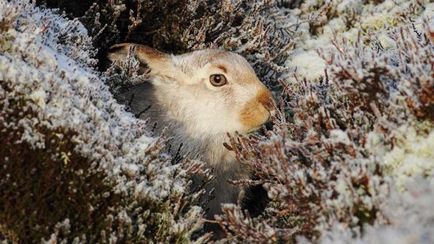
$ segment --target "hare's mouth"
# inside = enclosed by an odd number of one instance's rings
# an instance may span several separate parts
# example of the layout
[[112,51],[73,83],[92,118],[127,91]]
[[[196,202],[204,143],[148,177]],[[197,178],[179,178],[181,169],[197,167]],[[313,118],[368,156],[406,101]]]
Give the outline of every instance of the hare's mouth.
[[273,130],[274,123],[273,122],[271,119],[268,119],[267,122],[264,123],[258,126],[251,128],[244,133],[248,135],[253,134],[257,132],[260,132],[261,134],[265,134],[266,130],[267,131]]
[[254,134],[262,128],[260,127],[255,128],[251,129],[245,133],[246,135],[250,135]]
[[249,135],[254,134],[261,130],[261,129],[263,126],[261,125],[253,128],[252,128],[245,132],[246,135]]

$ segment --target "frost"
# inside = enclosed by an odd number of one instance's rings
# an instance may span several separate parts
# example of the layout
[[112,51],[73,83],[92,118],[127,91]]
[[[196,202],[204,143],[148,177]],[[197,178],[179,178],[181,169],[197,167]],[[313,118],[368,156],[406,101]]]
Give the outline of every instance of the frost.
[[[317,50],[331,46],[334,41],[344,37],[351,42],[355,42],[360,32],[377,38],[384,48],[391,48],[395,47],[393,39],[383,31],[403,24],[403,20],[400,16],[415,17],[416,26],[423,28],[423,19],[434,21],[433,4],[428,1],[420,1],[422,2],[401,0],[397,1],[387,0],[374,4],[370,2],[366,3],[361,1],[345,0],[335,0],[333,1],[308,1],[302,4],[298,12],[296,20],[288,19],[288,22],[298,26],[298,33],[295,40],[297,48],[291,50],[286,65],[294,70],[296,74],[302,78],[304,77],[310,80],[314,80],[324,73],[324,61],[316,55]],[[293,76],[287,76],[288,81],[292,82]],[[377,33],[373,36],[375,31],[382,31]],[[305,20],[309,25],[303,24]],[[291,11],[297,12],[297,9]]]
[[[41,161],[57,159],[61,167],[69,169],[77,159],[89,165],[72,172],[83,180],[89,172],[95,174],[104,173],[110,189],[99,193],[91,192],[89,200],[103,198],[83,208],[91,216],[113,199],[120,199],[100,222],[108,223],[98,234],[97,240],[90,239],[93,235],[76,235],[73,217],[57,219],[44,241],[105,242],[151,241],[167,243],[175,242],[207,241],[210,236],[195,232],[203,227],[202,208],[189,204],[201,194],[190,192],[189,178],[192,172],[199,172],[201,162],[185,162],[174,164],[164,148],[164,138],[152,136],[145,121],[138,120],[113,98],[116,88],[106,86],[114,78],[98,71],[97,48],[103,52],[118,40],[132,40],[177,53],[200,48],[223,48],[241,53],[251,62],[259,76],[272,90],[280,105],[272,130],[246,136],[230,134],[229,145],[241,163],[251,166],[253,178],[233,182],[241,187],[259,187],[265,191],[262,198],[248,197],[238,204],[223,205],[224,213],[215,219],[224,231],[222,243],[267,242],[380,243],[433,242],[433,191],[434,145],[433,82],[434,4],[427,0],[410,0],[358,1],[354,0],[262,1],[226,1],[212,3],[202,0],[160,2],[156,1],[117,1],[104,6],[95,4],[80,18],[69,20],[55,12],[39,8],[25,1],[0,1],[0,133],[10,133],[0,139],[14,138],[12,148],[28,144],[31,150],[52,150],[53,143],[62,145]],[[140,77],[132,77],[129,70],[118,79],[121,86],[141,82]],[[8,172],[0,181],[10,184],[0,189],[16,189],[15,175]],[[0,233],[14,239],[17,235],[12,227],[0,224]],[[8,170],[16,155],[10,154],[4,156],[4,170]],[[64,191],[72,194],[80,189],[71,185]],[[267,195],[264,206],[258,210],[250,208],[258,207]],[[153,12],[162,12],[155,22]],[[127,63],[133,71],[137,63]],[[38,169],[26,169],[25,175]],[[129,32],[121,37],[120,30]],[[127,21],[119,16],[130,16]]]
[[[108,177],[100,180],[113,188],[101,194],[102,198],[108,199],[116,195],[122,196],[124,200],[123,205],[115,205],[110,211],[120,211],[110,220],[133,229],[133,225],[138,224],[137,215],[144,209],[133,206],[141,201],[149,203],[146,207],[151,209],[157,214],[167,215],[167,219],[158,221],[170,221],[171,225],[188,225],[191,229],[176,234],[167,229],[161,230],[160,235],[154,238],[168,241],[172,238],[190,238],[191,233],[202,226],[200,207],[187,208],[188,201],[193,197],[184,195],[188,189],[190,173],[180,164],[173,166],[169,157],[159,156],[162,151],[164,139],[150,136],[150,132],[146,131],[146,122],[136,118],[114,99],[106,84],[107,77],[95,70],[95,49],[86,29],[78,19],[69,20],[52,11],[39,8],[25,0],[1,2],[0,11],[0,83],[1,132],[19,135],[21,139],[14,141],[16,145],[27,145],[31,148],[45,149],[50,153],[57,139],[63,142],[51,155],[42,156],[62,162],[67,171],[77,161],[87,160],[85,166],[86,174],[102,174]],[[50,236],[48,242],[78,234],[68,228],[74,229],[78,223],[67,220],[55,226],[54,234]],[[91,236],[72,236],[85,242],[86,238],[99,235],[114,241],[134,237],[123,235],[121,230],[108,233],[105,229],[102,233],[91,233]],[[71,194],[76,193],[78,189],[72,187],[77,181],[74,177],[71,181]],[[95,211],[102,206],[89,206],[90,212]],[[157,221],[155,216],[150,216],[146,221]],[[184,210],[189,215],[179,220]],[[75,145],[72,149],[61,147],[65,145]],[[83,169],[79,169],[76,174],[83,176]],[[156,223],[152,228],[160,228]],[[99,226],[103,223],[91,223]],[[7,144],[7,148],[15,146]]]
[[[82,154],[102,161],[101,166],[111,175],[115,176],[119,173],[112,171],[120,166],[127,170],[129,174],[134,174],[142,163],[147,162],[145,150],[156,140],[145,134],[143,128],[144,122],[136,119],[124,111],[123,107],[116,102],[97,73],[75,59],[75,54],[81,57],[83,50],[77,51],[81,54],[71,53],[72,47],[67,45],[63,48],[58,42],[59,35],[48,32],[44,34],[24,32],[30,29],[38,29],[41,24],[50,25],[50,30],[56,30],[72,28],[78,31],[69,33],[69,35],[77,35],[84,40],[88,39],[83,27],[76,21],[68,21],[49,12],[40,11],[36,9],[21,15],[29,19],[26,25],[20,24],[19,29],[24,31],[18,32],[12,42],[14,49],[3,54],[0,58],[2,80],[12,83],[14,89],[13,94],[24,94],[23,99],[28,98],[39,106],[31,108],[39,113],[36,122],[54,128],[67,128],[73,130],[80,126],[80,133],[75,136],[74,140],[82,142],[76,147]],[[159,162],[157,167],[153,168],[154,172],[162,177],[166,175],[172,175],[175,170],[168,162]],[[33,123],[27,121],[25,128],[25,134],[39,134],[34,129]],[[37,55],[24,56],[24,62],[21,58],[28,52],[33,52],[33,50],[39,50]],[[167,177],[166,183],[170,186],[170,177]],[[139,154],[135,157],[125,157],[132,154]],[[117,150],[120,146],[125,150],[124,152]],[[126,184],[119,177],[120,184]]]
[[389,221],[390,225],[382,224],[377,224],[373,226],[367,226],[362,236],[359,232],[356,237],[345,225],[340,224],[336,224],[329,233],[324,233],[319,242],[322,243],[405,243],[431,243],[434,239],[433,216],[432,211],[426,211],[434,204],[433,183],[432,179],[429,180],[416,177],[406,184],[407,191],[403,193],[401,192],[393,191],[384,208],[385,216]]
[[295,67],[297,74],[306,79],[313,80],[320,78],[324,74],[325,66],[325,61],[316,53],[312,51],[308,52],[303,52],[299,54],[295,54],[287,61],[286,65],[291,67]]
[[[290,70],[284,77],[283,102],[285,109],[274,121],[274,128],[263,137],[253,138],[238,136],[233,140],[231,146],[242,162],[251,164],[258,178],[250,184],[262,183],[271,201],[262,215],[255,218],[248,228],[250,236],[264,235],[263,230],[254,228],[266,223],[274,229],[273,238],[283,242],[296,239],[302,242],[316,241],[317,236],[324,243],[355,243],[390,242],[394,241],[393,233],[405,230],[398,235],[400,240],[426,240],[430,242],[429,228],[424,223],[430,218],[414,214],[413,219],[421,219],[423,223],[404,227],[398,222],[404,222],[413,214],[399,207],[399,192],[411,195],[413,190],[408,187],[408,183],[419,177],[432,180],[432,139],[434,115],[433,110],[433,71],[431,65],[433,52],[431,23],[434,16],[430,14],[428,1],[305,1],[296,9],[290,11],[297,14],[300,22],[298,32],[294,37],[295,49],[289,51],[289,56],[286,62]],[[245,226],[247,217],[233,214],[233,209],[223,217],[221,226],[229,231],[228,240],[233,240],[245,235],[246,228],[237,231],[237,226]],[[405,200],[419,206],[420,211],[430,211],[425,199],[410,197]],[[292,233],[288,236],[279,232]],[[390,214],[397,209],[394,216]]]
[[433,150],[434,146],[434,131],[432,131],[427,135],[418,135],[418,134],[413,127],[403,127],[398,130],[402,133],[396,146],[384,156],[384,165],[389,168],[391,174],[397,177],[397,188],[402,189],[407,183],[407,181],[415,177],[428,176],[432,175],[434,172],[434,154]]
[[350,144],[350,139],[348,137],[347,133],[341,130],[331,130],[330,133],[330,139],[331,143],[337,143]]
[[45,106],[47,95],[45,91],[46,90],[40,89],[39,90],[33,91],[29,96],[30,99],[38,105],[42,110],[43,108],[44,110]]

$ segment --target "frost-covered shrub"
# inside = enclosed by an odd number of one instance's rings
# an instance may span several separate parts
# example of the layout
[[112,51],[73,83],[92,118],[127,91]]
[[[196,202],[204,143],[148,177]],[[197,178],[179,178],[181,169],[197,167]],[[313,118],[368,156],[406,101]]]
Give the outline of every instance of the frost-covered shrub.
[[[121,87],[142,80],[134,74],[134,63],[125,63],[127,69],[116,75],[111,70],[102,75],[90,69],[96,67],[105,70],[106,49],[115,43],[128,41],[142,43],[167,52],[182,53],[192,49],[214,47],[236,51],[247,57],[263,81],[273,88],[281,111],[274,120],[274,128],[261,135],[230,135],[231,144],[226,147],[236,152],[240,162],[251,165],[255,175],[252,180],[233,182],[245,186],[264,187],[269,198],[264,212],[248,212],[258,199],[248,199],[241,205],[224,205],[224,213],[217,218],[225,233],[223,242],[289,242],[295,240],[309,242],[386,242],[412,240],[432,242],[432,213],[433,143],[433,67],[434,5],[427,0],[227,1],[186,0],[174,1],[63,1],[41,0],[37,3],[59,8],[77,19],[70,21],[27,4],[2,2],[0,27],[1,109],[0,141],[9,146],[0,150],[6,168],[0,181],[8,208],[0,208],[7,223],[0,222],[0,234],[14,240],[41,239],[143,241],[190,241],[193,232],[201,227],[200,208],[190,206],[199,194],[186,195],[188,175],[200,169],[200,163],[171,164],[171,159],[162,152],[164,140],[150,137],[142,121],[137,120],[119,106],[103,83],[109,83],[114,93]],[[9,214],[24,208],[10,203],[22,195],[21,203],[38,202],[32,209],[42,209],[30,216],[42,227],[23,233],[28,227],[24,213]],[[46,198],[20,187],[22,182],[42,188],[49,185],[56,192],[48,196],[68,196],[76,202],[65,202],[63,198]],[[82,214],[59,210],[47,215],[53,208],[51,201],[62,203],[67,210],[74,203],[91,203],[93,208],[77,207]],[[89,183],[78,186],[69,177]],[[43,171],[47,177],[32,177]],[[19,181],[10,177],[23,174]],[[15,165],[31,167],[28,171]],[[19,143],[10,147],[12,141]]]
[[[200,227],[202,221],[199,207],[189,207],[199,194],[184,195],[187,188],[189,174],[200,171],[201,165],[195,162],[172,165],[170,158],[161,151],[164,140],[150,137],[145,130],[144,121],[137,120],[122,110],[104,85],[104,77],[92,70],[98,63],[95,57],[101,58],[106,48],[118,41],[133,41],[149,44],[159,49],[180,52],[189,49],[221,46],[247,54],[268,81],[283,69],[277,66],[285,60],[285,50],[290,46],[288,27],[274,20],[282,21],[283,13],[279,12],[277,2],[216,2],[210,5],[205,1],[154,2],[150,1],[112,1],[99,3],[64,1],[38,1],[38,3],[71,11],[66,15],[80,18],[69,21],[50,12],[36,8],[25,1],[2,2],[2,35],[1,39],[3,110],[7,110],[2,117],[7,147],[1,154],[8,169],[4,176],[22,174],[6,162],[18,161],[27,166],[44,164],[44,168],[36,171],[35,175],[54,168],[46,177],[22,177],[22,184],[45,186],[52,183],[56,189],[70,189],[76,194],[87,191],[92,199],[70,197],[90,212],[95,211],[87,202],[105,203],[98,214],[102,220],[90,220],[91,216],[84,210],[78,215],[73,214],[74,208],[63,201],[63,191],[56,191],[55,198],[63,206],[51,215],[46,212],[55,201],[45,195],[41,196],[41,205],[27,208],[39,214],[33,219],[17,215],[2,226],[2,233],[16,233],[8,235],[21,240],[48,238],[54,232],[53,238],[70,240],[76,238],[83,240],[140,240],[151,239],[163,241],[189,239],[192,233]],[[21,194],[23,204],[4,209],[4,213],[11,214],[23,207],[35,193],[24,189],[10,197],[2,198],[7,204]],[[68,180],[75,175],[81,175],[74,180],[87,180],[96,183],[76,186]],[[17,183],[6,176],[2,183],[5,187]],[[57,182],[50,182],[50,175],[61,175]],[[24,221],[35,221],[36,228],[30,228]],[[20,143],[20,147],[10,148],[15,142]],[[63,207],[68,208],[72,213],[62,212]],[[250,13],[241,16],[240,11]],[[30,155],[23,159],[18,155]],[[95,185],[94,189],[85,188]],[[195,39],[199,36],[207,39]],[[57,165],[70,166],[65,168]]]
[[[288,64],[297,66],[293,77],[287,76],[287,83],[282,83],[283,89],[281,104],[282,112],[275,120],[274,129],[263,136],[234,136],[230,148],[236,152],[241,163],[249,163],[255,171],[257,179],[253,181],[236,182],[241,185],[262,184],[267,191],[270,202],[262,215],[252,218],[244,211],[233,205],[226,206],[224,215],[219,218],[220,224],[226,231],[228,241],[259,240],[294,240],[299,236],[299,241],[314,240],[348,243],[356,237],[360,241],[381,240],[381,233],[400,233],[402,238],[411,238],[413,233],[417,233],[417,239],[422,240],[430,229],[424,226],[431,221],[429,216],[417,215],[421,222],[414,221],[412,225],[402,224],[411,214],[395,202],[401,191],[413,192],[406,188],[407,182],[417,177],[432,178],[433,153],[427,149],[432,144],[434,84],[432,26],[433,13],[426,13],[432,6],[410,1],[363,3],[356,1],[332,1],[319,9],[305,7],[316,1],[309,1],[300,6],[301,16],[319,16],[328,19],[319,27],[305,25],[306,31],[295,40],[300,47],[292,51]],[[396,22],[366,31],[359,24],[368,20],[375,11],[380,12],[384,10],[403,13]],[[345,33],[328,36],[327,29],[344,17],[345,13],[334,13],[333,6],[339,6],[343,10],[345,6],[354,6],[353,17],[361,21],[352,22],[342,29]],[[423,199],[406,197],[407,204],[414,204],[429,212],[429,207],[424,203],[431,195]],[[329,11],[330,15],[317,15],[319,11]],[[356,28],[355,34],[346,35]],[[409,10],[402,7],[415,6]],[[389,211],[399,208],[400,212]],[[305,66],[298,70],[300,64]]]
[[[285,69],[282,65],[286,60],[289,50],[293,44],[291,39],[297,28],[297,25],[288,25],[286,19],[292,18],[282,7],[279,1],[244,1],[240,0],[232,1],[183,0],[173,1],[132,1],[128,0],[112,1],[97,1],[92,5],[73,0],[62,2],[46,0],[41,0],[37,2],[52,7],[60,7],[81,20],[89,31],[95,45],[100,51],[100,59],[111,45],[121,42],[134,42],[148,45],[163,51],[177,53],[206,48],[223,48],[240,53],[250,61],[264,82],[274,85]],[[76,2],[75,6],[70,2]]]
[[[143,242],[151,240],[158,242],[181,242],[191,240],[193,232],[202,227],[202,208],[192,205],[200,192],[189,192],[189,176],[202,170],[199,161],[172,165],[170,157],[162,153],[164,139],[151,137],[145,129],[145,122],[136,119],[117,103],[104,83],[105,77],[92,69],[96,62],[91,41],[84,26],[76,20],[68,20],[48,10],[39,9],[27,1],[0,1],[0,101],[0,160],[1,164],[0,179],[0,236],[20,242],[30,242],[44,240],[72,242]],[[196,235],[199,242],[207,236]]]
[[424,19],[430,19],[432,16],[433,8],[429,1],[404,0],[366,1],[339,0],[327,1],[304,1],[299,8],[291,10],[291,15],[300,23],[297,32],[295,42],[295,48],[290,50],[288,59],[286,63],[294,72],[290,72],[286,79],[290,81],[294,81],[294,75],[302,79],[315,80],[322,76],[325,68],[325,61],[316,53],[316,49],[328,47],[332,46],[332,39],[341,38],[345,38],[350,43],[355,42],[361,33],[364,42],[376,42],[377,47],[389,48],[391,38],[384,31],[402,25],[403,21],[412,22],[416,25],[421,25]]
[[403,192],[397,191],[392,189],[391,195],[382,206],[382,212],[387,220],[386,224],[376,224],[365,228],[364,234],[355,236],[345,225],[338,224],[329,232],[324,233],[321,238],[322,243],[392,243],[430,243],[434,241],[434,217],[429,210],[434,203],[433,182],[432,175],[427,179],[416,177],[406,184],[407,191]]
[[[382,179],[383,173],[375,156],[364,153],[367,149],[360,142],[364,137],[364,130],[351,125],[353,121],[349,120],[345,121],[336,111],[345,111],[341,100],[332,101],[340,96],[334,92],[331,84],[305,85],[301,84],[293,85],[287,92],[287,106],[291,108],[292,115],[287,118],[283,114],[275,121],[274,132],[268,132],[267,138],[255,137],[234,137],[232,149],[236,150],[241,161],[250,163],[254,169],[259,179],[251,183],[258,184],[263,184],[271,201],[263,215],[258,217],[256,221],[263,225],[271,226],[274,240],[292,240],[298,235],[302,235],[307,238],[313,238],[319,234],[321,230],[329,225],[331,220],[343,221],[349,226],[356,228],[362,227],[364,223],[372,223],[378,211],[378,205],[387,193],[387,187]],[[231,216],[227,214],[221,218],[222,225],[229,229],[247,222],[243,218],[233,219],[226,219]],[[237,238],[239,233],[235,231],[229,235],[229,239]],[[258,229],[255,225],[251,229]]]
[[220,1],[214,8],[207,6],[211,11],[207,15],[196,19],[185,29],[181,39],[182,42],[187,44],[187,49],[218,48],[222,48],[240,53],[249,60],[256,72],[263,82],[269,85],[276,85],[278,79],[286,68],[282,66],[288,56],[288,51],[293,45],[292,38],[298,25],[288,25],[286,20],[292,17],[278,6],[279,1],[244,1],[238,0],[236,1]]

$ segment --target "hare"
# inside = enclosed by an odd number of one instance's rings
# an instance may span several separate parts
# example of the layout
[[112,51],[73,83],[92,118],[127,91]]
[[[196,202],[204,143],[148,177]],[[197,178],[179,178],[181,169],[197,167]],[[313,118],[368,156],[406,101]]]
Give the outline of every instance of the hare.
[[241,190],[237,186],[230,184],[227,180],[248,179],[250,175],[248,168],[236,161],[235,154],[224,147],[224,142],[228,139],[227,134],[236,132],[244,134],[256,131],[275,114],[275,104],[271,93],[257,77],[254,71],[247,61],[239,55],[231,52],[213,49],[196,51],[181,55],[172,55],[160,52],[149,47],[137,44],[122,43],[112,47],[108,57],[114,63],[133,55],[140,62],[140,72],[147,72],[148,81],[123,94],[123,99],[130,102],[130,106],[134,113],[142,113],[139,117],[150,120],[151,124],[156,124],[157,132],[165,129],[166,133],[172,137],[171,147],[180,154],[204,161],[212,170],[215,177],[210,185],[214,190],[215,198],[208,203],[207,218],[213,218],[215,214],[221,213],[221,203],[233,203],[237,201]]

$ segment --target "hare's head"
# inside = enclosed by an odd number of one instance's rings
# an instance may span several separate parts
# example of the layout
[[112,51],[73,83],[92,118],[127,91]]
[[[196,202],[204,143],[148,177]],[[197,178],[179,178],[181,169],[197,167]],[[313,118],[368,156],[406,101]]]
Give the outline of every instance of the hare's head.
[[148,75],[150,81],[154,87],[157,99],[167,111],[166,116],[183,124],[189,132],[198,136],[205,134],[231,133],[237,131],[241,133],[247,133],[255,130],[268,121],[275,111],[275,105],[271,93],[261,82],[248,62],[242,57],[234,53],[221,50],[202,50],[180,55],[171,55],[160,52],[148,47],[136,44],[120,44],[112,47],[109,59],[115,61],[125,59],[128,55],[135,56],[140,63],[140,70]]

